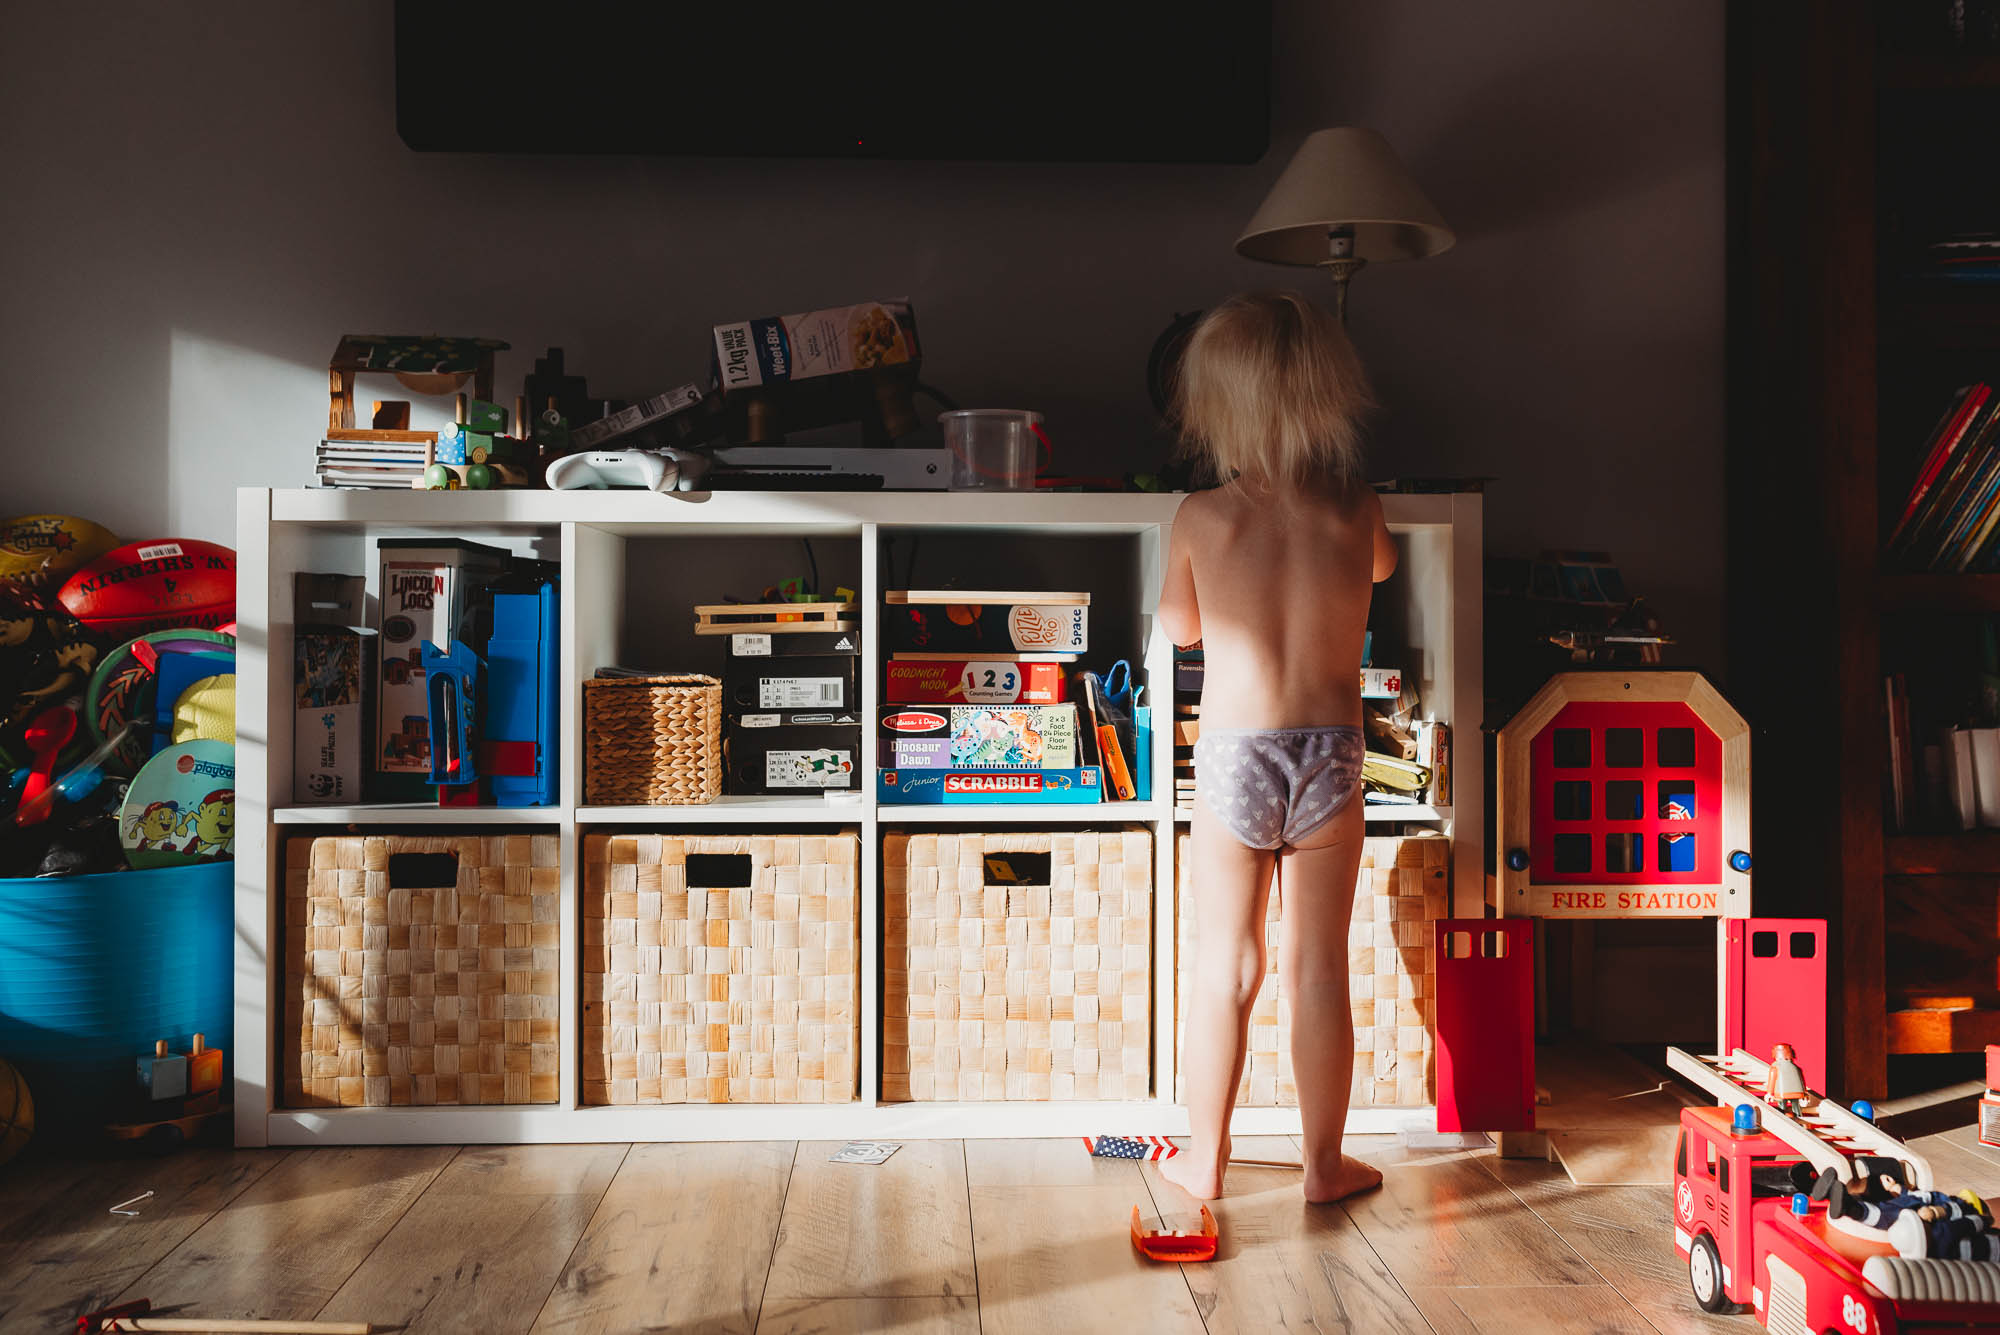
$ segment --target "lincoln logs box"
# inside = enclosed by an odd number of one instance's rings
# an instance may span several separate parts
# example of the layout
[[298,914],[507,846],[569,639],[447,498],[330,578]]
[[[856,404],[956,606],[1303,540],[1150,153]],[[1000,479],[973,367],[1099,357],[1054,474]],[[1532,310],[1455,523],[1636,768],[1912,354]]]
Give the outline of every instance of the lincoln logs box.
[[377,738],[373,769],[389,778],[396,794],[421,797],[430,772],[428,688],[422,663],[422,646],[427,640],[443,651],[457,638],[483,647],[484,635],[472,624],[479,592],[505,572],[511,557],[501,549],[456,539],[379,539],[380,579],[378,587],[379,673]]

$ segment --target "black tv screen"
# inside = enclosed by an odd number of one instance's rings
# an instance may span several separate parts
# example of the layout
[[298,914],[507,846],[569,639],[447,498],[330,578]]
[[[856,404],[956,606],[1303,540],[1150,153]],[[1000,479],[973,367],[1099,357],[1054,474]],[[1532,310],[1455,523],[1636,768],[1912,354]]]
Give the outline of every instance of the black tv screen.
[[419,151],[1069,161],[1252,162],[1269,143],[1270,0],[1147,5],[909,3],[786,5],[597,3],[481,4],[460,0],[396,0],[397,126],[403,141]]

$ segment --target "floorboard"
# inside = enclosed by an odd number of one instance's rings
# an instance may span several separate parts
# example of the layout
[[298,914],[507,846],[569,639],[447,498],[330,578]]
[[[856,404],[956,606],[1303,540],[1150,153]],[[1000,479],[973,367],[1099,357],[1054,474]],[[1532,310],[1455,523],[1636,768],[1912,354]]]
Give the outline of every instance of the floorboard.
[[[1355,1335],[1427,1335],[1431,1329],[1341,1205],[1307,1205],[1299,1170],[1236,1166],[1227,1171],[1224,1199],[1210,1204],[1221,1236],[1216,1263],[1184,1266],[1184,1275],[1209,1335],[1279,1331],[1351,1332]],[[1281,1160],[1298,1152],[1289,1137],[1237,1137],[1235,1154]],[[1156,1165],[1145,1168],[1155,1201],[1165,1212],[1198,1211],[1197,1205],[1158,1176]]]
[[1137,1254],[1129,1238],[1129,1220],[1134,1205],[1150,1218],[1154,1203],[1137,1161],[1092,1158],[1079,1140],[985,1140],[965,1142],[981,1324],[984,1335],[1088,1335],[1142,1330],[1157,1335],[1205,1330],[1180,1267],[1149,1262]]
[[331,1148],[291,1153],[119,1295],[122,1300],[148,1297],[163,1314],[226,1318],[313,1319],[457,1152],[455,1146]]
[[1749,1335],[1760,1328],[1752,1316],[1718,1317],[1701,1312],[1693,1299],[1685,1262],[1674,1249],[1671,1189],[1662,1187],[1576,1186],[1557,1165],[1535,1160],[1504,1160],[1488,1155],[1479,1162],[1542,1219],[1657,1330],[1667,1335],[1736,1331]]
[[801,1142],[793,1169],[764,1300],[766,1306],[806,1298],[972,1295],[975,1288],[965,1155],[960,1140],[910,1141],[880,1165],[827,1162],[842,1142]]
[[1652,1335],[1652,1327],[1613,1289],[1602,1284],[1546,1287],[1511,1287],[1499,1286],[1416,1288],[1410,1295],[1438,1335]]
[[635,1144],[610,1184],[533,1327],[537,1331],[624,1333],[645,1330],[747,1335],[755,1329],[795,1151],[793,1142]]
[[1347,1214],[1405,1290],[1472,1285],[1589,1285],[1600,1279],[1581,1257],[1477,1160],[1491,1151],[1429,1151],[1356,1144],[1354,1153],[1384,1171],[1382,1188],[1346,1199]]
[[775,1303],[767,1301],[757,1328],[758,1335],[875,1335],[889,1331],[897,1335],[980,1335],[980,1317],[976,1300],[968,1296],[886,1297],[798,1299]]
[[[167,1158],[31,1161],[0,1176],[0,1266],[0,1330],[71,1328],[82,1313],[103,1308],[231,1201],[287,1158],[284,1150],[191,1149]],[[111,1216],[109,1208],[149,1190],[155,1195],[130,1206],[134,1216]]]
[[400,1327],[405,1335],[470,1330],[493,1335],[528,1331],[628,1151],[625,1145],[542,1145],[467,1148],[454,1158],[318,1315],[325,1320],[363,1321]]

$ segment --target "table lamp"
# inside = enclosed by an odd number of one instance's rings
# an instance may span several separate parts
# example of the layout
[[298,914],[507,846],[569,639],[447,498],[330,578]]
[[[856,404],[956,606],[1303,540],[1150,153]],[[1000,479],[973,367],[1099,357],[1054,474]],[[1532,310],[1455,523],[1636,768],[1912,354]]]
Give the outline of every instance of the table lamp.
[[1391,145],[1378,133],[1353,126],[1318,130],[1305,139],[1235,245],[1239,255],[1266,262],[1325,267],[1337,285],[1337,309],[1344,324],[1348,283],[1354,273],[1371,260],[1423,259],[1449,249],[1456,236],[1406,171]]

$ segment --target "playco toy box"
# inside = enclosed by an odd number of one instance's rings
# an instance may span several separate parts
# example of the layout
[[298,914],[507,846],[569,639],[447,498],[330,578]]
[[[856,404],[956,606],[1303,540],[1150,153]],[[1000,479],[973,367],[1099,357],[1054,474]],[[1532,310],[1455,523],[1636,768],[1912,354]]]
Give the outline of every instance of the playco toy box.
[[943,804],[1093,804],[1101,801],[1101,773],[1095,766],[1074,769],[1030,771],[878,770],[878,799],[887,803]]
[[914,314],[907,300],[863,304],[796,315],[758,318],[713,327],[714,370],[723,394],[762,385],[811,379],[919,360]]
[[390,791],[382,796],[420,796],[430,771],[428,689],[422,665],[422,646],[427,640],[446,650],[455,637],[477,644],[485,639],[472,624],[476,592],[506,572],[510,555],[499,548],[453,539],[384,539],[379,542],[380,580],[378,587],[379,675],[375,771],[389,780]]
[[368,659],[374,638],[366,628],[364,577],[300,572],[295,575],[294,640],[294,802],[301,805],[354,803],[362,800],[362,784],[368,750],[367,713],[373,678]]
[[783,711],[745,714],[734,720],[729,743],[729,791],[733,794],[779,793],[802,790],[845,790],[857,787],[862,733],[860,715],[842,711]]
[[943,590],[886,591],[886,634],[894,650],[962,652],[969,658],[985,654],[1023,652],[1077,654],[1088,650],[1089,594],[1077,592],[1002,592]]
[[944,658],[915,660],[895,659],[885,664],[885,699],[893,703],[980,704],[1058,704],[1065,700],[1066,684],[1064,665],[1056,662],[1024,662],[1000,659],[973,660]]

